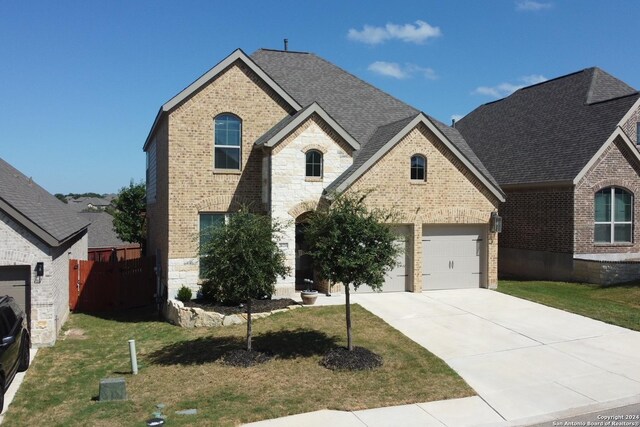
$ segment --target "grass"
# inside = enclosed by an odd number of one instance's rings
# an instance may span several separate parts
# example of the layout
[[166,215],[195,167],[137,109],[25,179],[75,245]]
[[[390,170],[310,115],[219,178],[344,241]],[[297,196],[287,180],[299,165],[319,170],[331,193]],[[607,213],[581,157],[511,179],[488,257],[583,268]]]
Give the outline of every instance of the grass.
[[499,281],[498,291],[511,295],[543,304],[630,329],[640,331],[640,284],[632,284],[606,287],[602,286],[572,283],[540,281]]
[[[143,425],[161,403],[166,405],[163,411],[171,425],[208,425],[225,426],[322,409],[352,410],[470,396],[475,393],[459,376],[442,361],[361,307],[353,306],[354,342],[383,356],[384,366],[376,371],[337,372],[324,369],[319,363],[324,353],[334,346],[345,345],[344,306],[304,308],[274,315],[254,322],[254,348],[271,350],[277,357],[264,365],[248,368],[237,368],[224,365],[218,359],[229,349],[243,346],[246,326],[188,330],[173,326],[142,314],[103,318],[73,313],[64,329],[84,329],[86,339],[61,338],[54,347],[40,350],[4,420],[6,426],[56,425],[73,426]],[[99,380],[106,377],[124,377],[130,400],[123,402],[96,402]],[[140,374],[130,374],[127,339],[136,339]],[[197,408],[198,415],[176,415],[175,410]]]

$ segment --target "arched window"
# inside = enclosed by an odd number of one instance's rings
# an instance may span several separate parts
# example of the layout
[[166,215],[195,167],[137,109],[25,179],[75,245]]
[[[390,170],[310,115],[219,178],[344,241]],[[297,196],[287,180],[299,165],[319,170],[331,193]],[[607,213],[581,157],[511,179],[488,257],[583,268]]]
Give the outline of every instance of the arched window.
[[415,155],[411,157],[411,163],[410,172],[411,180],[415,180],[424,181],[426,180],[426,158],[421,155]]
[[306,152],[306,171],[305,176],[308,177],[318,178],[322,177],[323,167],[323,156],[321,152],[317,150],[310,150]]
[[241,120],[234,115],[225,113],[216,117],[214,121],[214,168],[219,169],[225,169],[240,170],[241,160],[241,133]]
[[597,243],[627,243],[632,242],[633,195],[629,192],[623,189],[614,187],[610,187],[599,191],[595,194],[594,235],[594,241]]

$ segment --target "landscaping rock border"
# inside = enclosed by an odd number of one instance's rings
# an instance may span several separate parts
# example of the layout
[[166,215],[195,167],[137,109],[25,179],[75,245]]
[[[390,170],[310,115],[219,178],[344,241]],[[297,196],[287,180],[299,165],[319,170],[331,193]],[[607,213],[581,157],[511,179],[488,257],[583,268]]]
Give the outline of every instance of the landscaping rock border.
[[[194,307],[186,307],[181,301],[172,299],[167,302],[163,313],[166,320],[174,325],[186,328],[205,327],[217,327],[234,325],[247,323],[247,313],[242,313],[225,315],[212,311],[206,311],[200,308]],[[273,310],[269,312],[256,313],[252,313],[252,320],[266,317],[279,312],[284,312],[301,307],[300,305],[291,305],[286,308]]]

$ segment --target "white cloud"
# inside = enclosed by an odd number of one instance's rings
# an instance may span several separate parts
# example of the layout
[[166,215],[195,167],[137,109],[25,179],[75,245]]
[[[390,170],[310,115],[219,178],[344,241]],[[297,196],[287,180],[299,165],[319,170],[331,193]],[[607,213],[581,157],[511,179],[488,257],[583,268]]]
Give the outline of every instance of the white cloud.
[[389,23],[382,27],[376,27],[365,24],[361,31],[352,28],[348,30],[347,37],[351,40],[373,45],[382,43],[388,40],[396,39],[406,42],[420,44],[431,38],[435,38],[442,35],[440,28],[432,26],[422,20],[418,20],[413,24],[408,24],[400,25]]
[[368,69],[374,73],[399,79],[403,79],[408,77],[407,73],[402,70],[399,64],[381,61],[377,61],[369,65]]
[[538,11],[552,8],[552,3],[548,2],[541,2],[530,0],[522,0],[516,2],[516,10],[521,11]]
[[425,79],[434,80],[438,78],[437,73],[432,68],[424,67],[409,63],[403,65],[393,62],[376,61],[368,66],[368,70],[381,75],[391,77],[398,79],[404,79],[412,77],[415,75],[422,75]]
[[495,86],[479,86],[471,93],[473,94],[490,96],[496,98],[501,98],[509,95],[517,90],[527,86],[543,82],[547,80],[547,78],[541,75],[534,74],[520,77],[517,80],[522,83],[517,84],[506,82],[501,83]]

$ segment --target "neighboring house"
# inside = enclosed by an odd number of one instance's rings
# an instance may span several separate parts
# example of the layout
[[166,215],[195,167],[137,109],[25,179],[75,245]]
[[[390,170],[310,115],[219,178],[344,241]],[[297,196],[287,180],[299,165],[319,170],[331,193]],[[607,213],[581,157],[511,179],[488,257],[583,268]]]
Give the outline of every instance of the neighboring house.
[[276,284],[276,296],[289,296],[304,285],[303,279],[313,277],[313,268],[305,254],[304,221],[324,196],[335,191],[374,190],[367,200],[371,207],[394,208],[399,215],[394,226],[405,249],[400,265],[387,277],[383,291],[415,291],[456,287],[495,287],[497,283],[497,234],[489,231],[490,219],[505,195],[456,130],[443,124],[366,83],[325,60],[309,53],[260,49],[250,56],[238,49],[161,107],[144,145],[147,158],[148,253],[157,255],[161,283],[168,287],[168,296],[173,298],[181,285],[197,288],[199,271],[198,244],[199,232],[207,226],[224,223],[242,204],[287,222],[280,242],[292,274]]
[[98,212],[80,212],[78,216],[90,222],[88,229],[88,259],[96,261],[107,261],[138,258],[141,254],[140,244],[127,242],[120,239],[114,230],[113,221],[113,216],[105,212],[100,211]]
[[109,207],[112,203],[113,197],[108,196],[104,198],[94,197],[81,197],[76,199],[72,198],[68,198],[68,204],[71,208],[77,212],[98,211],[103,211]]
[[497,180],[507,196],[500,208],[504,228],[500,238],[500,275],[542,279],[584,281],[596,283],[617,283],[640,278],[640,247],[640,229],[637,222],[640,217],[640,157],[637,149],[640,96],[636,90],[598,68],[591,68],[518,90],[504,99],[481,106],[454,125]]
[[87,232],[88,222],[80,218],[62,202],[0,158],[0,294],[12,295],[24,308],[29,317],[32,342],[35,346],[55,344],[57,334],[69,314],[69,259],[87,259]]

